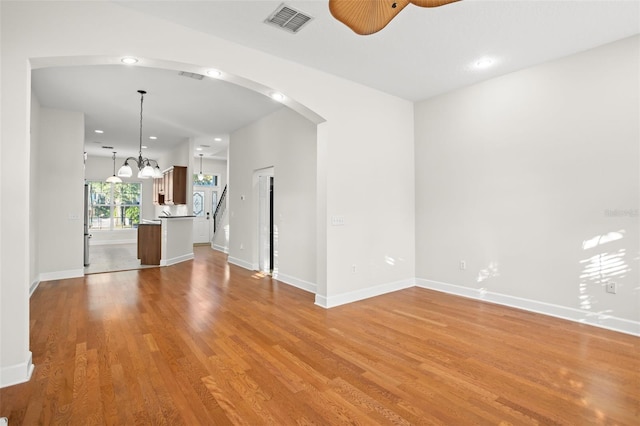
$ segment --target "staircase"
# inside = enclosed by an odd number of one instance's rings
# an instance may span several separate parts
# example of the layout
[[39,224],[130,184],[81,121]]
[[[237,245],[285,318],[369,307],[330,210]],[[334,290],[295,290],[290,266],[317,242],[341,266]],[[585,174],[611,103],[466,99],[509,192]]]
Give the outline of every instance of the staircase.
[[213,217],[214,225],[214,236],[220,227],[224,214],[226,211],[226,207],[227,203],[226,201],[227,189],[227,185],[225,185],[224,189],[216,207]]

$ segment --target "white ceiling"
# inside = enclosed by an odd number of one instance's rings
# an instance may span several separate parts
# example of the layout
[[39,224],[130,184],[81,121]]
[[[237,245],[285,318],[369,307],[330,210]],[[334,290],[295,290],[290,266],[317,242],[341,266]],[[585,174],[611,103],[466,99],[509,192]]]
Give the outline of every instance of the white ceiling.
[[[370,36],[359,36],[330,15],[327,0],[284,1],[288,5],[316,18],[295,35],[262,23],[283,1],[250,0],[210,1],[118,1],[122,5],[207,33],[279,56],[413,101],[420,100],[495,76],[507,73],[640,33],[640,2],[625,0],[586,1],[558,0],[465,0],[435,8],[423,8],[410,4],[381,31]],[[471,66],[484,55],[496,58],[496,67],[480,72]]]
[[[581,1],[575,0],[550,1],[546,0],[466,0],[436,8],[425,8],[409,5],[380,32],[369,36],[356,35],[329,14],[328,0],[288,1],[284,3],[315,18],[297,34],[292,34],[262,23],[282,2],[263,0],[253,1],[243,0],[227,1],[209,0],[205,1],[116,1],[121,5],[339,76],[412,101],[422,100],[448,91],[640,33],[640,3],[636,0]],[[204,140],[229,133],[281,106],[266,97],[215,79],[193,80],[178,76],[175,72],[137,67],[90,67],[35,70],[33,78],[34,90],[43,105],[83,111],[87,114],[87,148],[89,152],[103,143],[117,145],[129,140],[137,153],[138,137],[139,89],[146,89],[144,128],[159,135],[158,148],[188,137],[200,137]],[[473,64],[482,57],[493,57],[493,67],[477,70]],[[97,127],[103,127],[106,133],[100,138],[91,132]]]
[[[97,65],[91,66],[44,68],[34,70],[32,74],[32,87],[42,107],[85,112],[85,150],[89,155],[110,156],[116,150],[118,158],[138,155],[140,143],[140,90],[147,91],[143,104],[143,145],[148,147],[142,151],[144,157],[155,158],[187,138],[192,138],[205,148],[201,151],[206,157],[225,158],[230,133],[282,107],[279,103],[266,96],[220,80],[206,77],[201,80],[181,76],[178,71],[123,65]],[[94,131],[101,130],[105,133],[98,134]]]

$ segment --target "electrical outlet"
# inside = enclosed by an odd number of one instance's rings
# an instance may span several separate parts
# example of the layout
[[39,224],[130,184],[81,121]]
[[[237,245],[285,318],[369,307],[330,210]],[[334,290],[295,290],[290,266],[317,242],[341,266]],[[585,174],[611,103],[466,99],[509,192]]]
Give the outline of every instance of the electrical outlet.
[[466,265],[466,261],[462,260],[459,263],[459,269],[462,270],[466,270],[467,266]]
[[617,291],[617,284],[614,282],[607,282],[606,285],[606,292],[608,293],[615,294]]

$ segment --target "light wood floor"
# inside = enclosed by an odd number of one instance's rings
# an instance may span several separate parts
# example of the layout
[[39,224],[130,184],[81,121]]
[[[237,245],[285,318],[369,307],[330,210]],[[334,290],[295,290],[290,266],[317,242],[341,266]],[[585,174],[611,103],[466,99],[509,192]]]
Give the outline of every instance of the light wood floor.
[[36,367],[31,382],[0,390],[0,416],[9,416],[9,425],[72,424],[262,425],[317,424],[432,424],[455,425],[487,424],[640,425],[640,339],[633,336],[417,288],[409,289],[328,310],[315,306],[313,295],[226,263],[225,256],[206,247],[196,247],[195,260],[168,267],[103,274],[42,283],[31,298],[31,349]]

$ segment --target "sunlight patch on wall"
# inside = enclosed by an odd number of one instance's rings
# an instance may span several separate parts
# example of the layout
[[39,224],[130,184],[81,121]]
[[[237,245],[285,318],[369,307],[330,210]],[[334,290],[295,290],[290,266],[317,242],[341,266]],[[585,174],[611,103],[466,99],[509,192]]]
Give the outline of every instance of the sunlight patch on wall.
[[496,277],[500,276],[499,270],[499,266],[498,262],[491,261],[487,267],[479,271],[477,282],[480,283],[490,278]]
[[[608,282],[614,278],[617,280],[625,277],[630,270],[630,267],[625,259],[627,252],[625,248],[616,248],[616,244],[610,244],[623,239],[625,235],[625,230],[618,230],[595,236],[583,241],[582,246],[583,250],[593,253],[579,262],[582,269],[579,276],[579,303],[580,309],[587,310],[592,310],[598,302],[598,298],[602,297],[603,287]],[[611,310],[597,312],[600,316],[612,312]],[[607,247],[602,247],[607,243]]]
[[588,240],[583,241],[582,247],[584,251],[585,250],[610,242],[622,239],[624,236],[624,230],[620,230],[616,232],[610,232],[606,234],[602,235],[596,236]]

